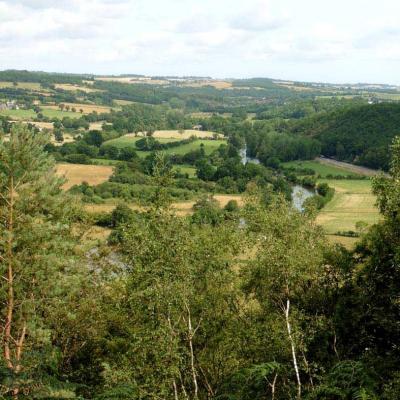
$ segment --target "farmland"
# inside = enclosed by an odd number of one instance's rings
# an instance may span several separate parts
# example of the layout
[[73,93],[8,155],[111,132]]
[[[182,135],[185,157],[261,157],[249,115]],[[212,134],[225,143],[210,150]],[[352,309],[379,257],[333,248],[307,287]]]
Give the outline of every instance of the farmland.
[[[201,145],[204,145],[205,154],[210,154],[222,144],[226,144],[226,140],[220,139],[216,140],[208,139],[198,139],[192,142],[184,144],[180,146],[167,149],[164,150],[166,154],[178,154],[182,155],[191,151],[199,149]],[[159,143],[169,143],[189,138],[193,134],[199,134],[200,137],[209,137],[213,135],[213,132],[186,131],[182,135],[177,131],[156,131],[153,136]],[[112,145],[119,148],[128,147],[136,148],[135,143],[143,137],[141,136],[136,137],[134,134],[128,134],[121,137],[107,141],[104,145]],[[150,153],[146,151],[138,151],[138,155],[144,156]]]
[[[0,115],[8,116],[13,119],[20,120],[31,120],[36,119],[37,115],[33,109],[20,109],[16,110],[0,110]],[[44,116],[51,119],[53,118],[57,118],[61,119],[65,117],[74,118],[80,118],[81,114],[74,112],[68,112],[59,110],[54,107],[50,106],[44,106],[41,112]]]
[[55,87],[56,89],[60,89],[68,91],[74,91],[72,92],[82,91],[86,93],[100,92],[101,90],[88,87],[79,85],[65,84],[56,84]]
[[319,213],[316,222],[322,226],[327,234],[332,235],[341,231],[355,231],[357,222],[362,221],[370,225],[379,221],[379,216],[378,211],[375,205],[376,198],[371,191],[371,180],[328,180],[324,179],[319,182],[325,182],[335,189],[335,194],[333,198]]
[[332,165],[328,165],[316,160],[311,160],[309,161],[293,161],[284,163],[281,165],[285,168],[308,169],[314,170],[316,174],[322,178],[327,178],[325,177],[329,175],[336,176],[342,176],[355,175],[351,170],[337,167]]
[[[118,203],[114,200],[105,201],[103,204],[89,204],[84,207],[89,212],[93,213],[104,212],[110,212],[116,207]],[[193,207],[196,201],[183,201],[181,202],[176,202],[172,203],[171,207],[175,210],[177,214],[183,216],[191,214],[193,211]],[[243,200],[242,196],[238,195],[233,195],[217,194],[213,197],[218,203],[220,207],[224,207],[231,199],[237,201],[240,206],[243,205]],[[129,207],[134,210],[143,210],[143,207],[135,203],[130,203]]]
[[[70,109],[75,108],[78,112],[76,113],[78,116],[82,116],[79,112],[81,109],[83,112],[83,114],[89,114],[93,112],[102,113],[107,113],[111,111],[111,107],[97,105],[93,104],[73,103],[62,103],[66,106],[70,106]],[[48,105],[50,106],[46,106],[42,107],[45,109],[52,110],[59,110],[59,106],[57,105]],[[73,112],[69,111],[69,114]]]
[[34,90],[38,91],[39,90],[43,90],[40,84],[41,83],[31,82],[17,82],[17,84],[18,85],[14,86],[13,82],[2,82],[4,81],[0,82],[0,88],[10,88],[14,87],[19,89]]
[[114,169],[110,166],[91,165],[69,164],[57,164],[57,175],[65,177],[67,181],[63,186],[64,189],[68,189],[73,186],[86,182],[91,185],[96,185],[101,183],[107,181]]

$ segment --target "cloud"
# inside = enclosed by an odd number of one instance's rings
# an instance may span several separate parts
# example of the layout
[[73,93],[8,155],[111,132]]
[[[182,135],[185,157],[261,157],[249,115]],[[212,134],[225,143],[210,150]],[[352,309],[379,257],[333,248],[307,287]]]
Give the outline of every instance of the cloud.
[[236,29],[259,32],[275,30],[285,26],[288,21],[287,17],[275,13],[270,5],[267,1],[262,1],[257,4],[250,4],[250,7],[244,12],[232,18],[230,22],[230,27]]

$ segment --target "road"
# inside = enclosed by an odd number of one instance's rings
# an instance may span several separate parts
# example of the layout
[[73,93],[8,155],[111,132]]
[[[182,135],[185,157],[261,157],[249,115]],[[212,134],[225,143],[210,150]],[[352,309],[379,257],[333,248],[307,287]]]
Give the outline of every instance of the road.
[[[381,171],[372,169],[365,167],[359,166],[352,164],[335,160],[333,159],[322,157],[317,157],[316,160],[322,164],[336,166],[334,167],[345,169],[352,172],[356,174],[368,176],[374,176],[379,174],[383,172]],[[388,176],[388,173],[384,173],[385,176]]]

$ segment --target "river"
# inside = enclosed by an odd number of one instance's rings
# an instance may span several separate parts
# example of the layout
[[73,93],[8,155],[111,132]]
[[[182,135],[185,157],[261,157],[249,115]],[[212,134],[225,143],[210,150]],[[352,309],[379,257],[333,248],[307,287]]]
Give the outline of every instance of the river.
[[[299,211],[303,211],[304,209],[303,205],[306,200],[311,197],[316,193],[302,186],[298,185],[294,185],[292,188],[292,203],[295,208]],[[247,148],[245,147],[240,150],[240,155],[243,166],[248,163],[260,164],[260,161],[256,158],[252,158],[247,156]]]

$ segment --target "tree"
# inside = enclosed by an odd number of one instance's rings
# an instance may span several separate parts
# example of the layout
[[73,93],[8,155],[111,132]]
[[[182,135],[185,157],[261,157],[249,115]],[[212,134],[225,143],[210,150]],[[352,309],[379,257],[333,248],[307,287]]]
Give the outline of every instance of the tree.
[[3,357],[0,370],[2,385],[6,392],[17,398],[21,392],[25,394],[42,387],[44,375],[39,373],[55,362],[56,353],[51,347],[51,332],[46,316],[62,298],[64,290],[73,290],[68,276],[76,274],[74,248],[76,242],[72,232],[72,224],[77,211],[72,200],[62,192],[60,187],[63,181],[55,175],[54,163],[43,150],[49,138],[41,134],[34,134],[25,126],[15,124],[11,131],[9,142],[0,141],[0,271],[2,278],[1,282],[0,299],[4,305],[1,309],[1,326]]
[[[235,224],[216,228],[206,227],[199,229],[187,220],[177,217],[167,208],[152,208],[141,221],[134,221],[124,227],[120,247],[126,267],[127,277],[117,309],[122,310],[126,317],[121,319],[119,345],[116,349],[118,356],[107,360],[106,383],[103,398],[112,398],[111,393],[121,393],[125,387],[125,394],[119,398],[132,398],[144,396],[149,398],[198,399],[216,396],[219,382],[235,368],[236,349],[240,349],[235,328],[238,318],[236,303],[238,296],[233,268],[235,254],[240,248]],[[214,335],[218,327],[224,327],[217,339]]]
[[[266,209],[260,202],[258,195],[251,195],[245,210],[246,227],[252,247],[256,243],[254,262],[250,261],[245,286],[247,293],[254,295],[264,313],[277,315],[273,329],[286,336],[286,341],[292,362],[297,388],[297,399],[301,398],[303,386],[299,353],[304,354],[302,347],[305,335],[301,330],[302,310],[296,306],[296,299],[304,296],[316,280],[323,261],[323,245],[322,234],[319,228],[315,227],[312,221],[308,215],[299,213],[287,202],[280,196],[271,195]],[[307,361],[302,365],[307,370]]]
[[64,141],[63,132],[62,133],[61,129],[54,129],[54,136],[56,141],[58,142],[62,142]]

